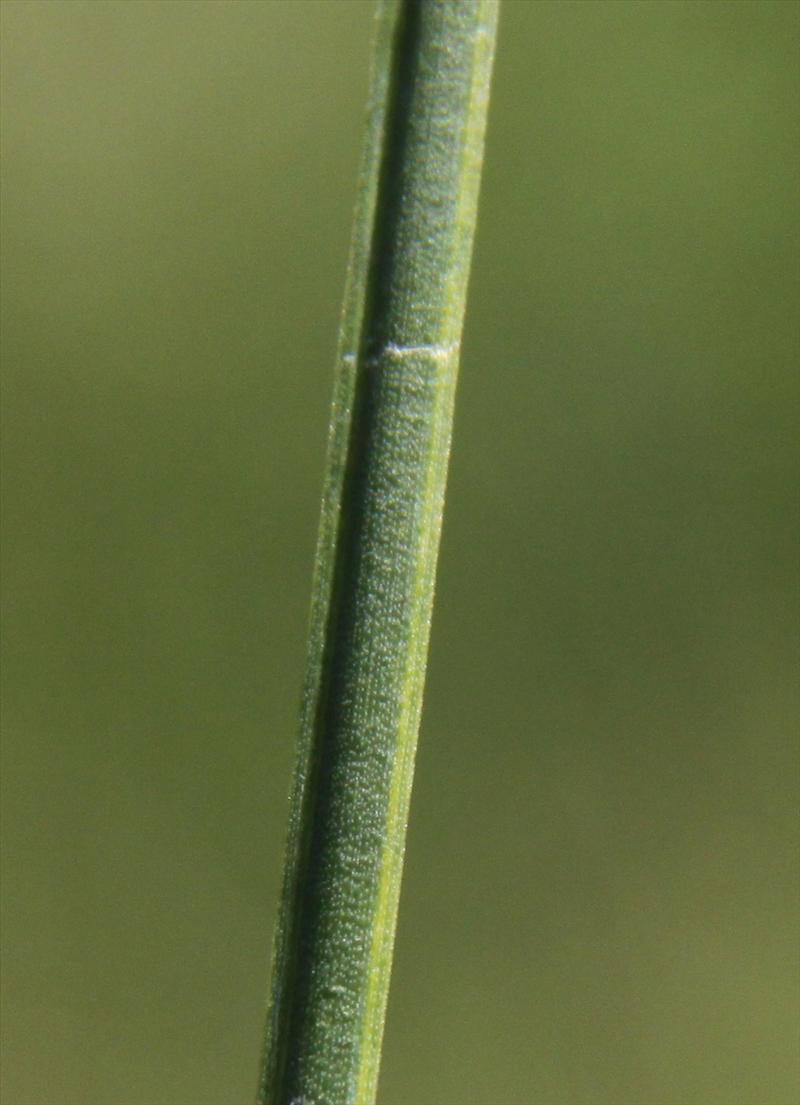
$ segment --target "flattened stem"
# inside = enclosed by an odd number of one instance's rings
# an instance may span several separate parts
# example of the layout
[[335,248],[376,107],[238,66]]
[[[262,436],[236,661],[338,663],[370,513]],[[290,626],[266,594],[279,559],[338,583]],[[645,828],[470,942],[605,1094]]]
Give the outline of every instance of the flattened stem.
[[368,132],[342,323],[312,607],[309,653],[283,897],[278,928],[265,1062],[259,1094],[260,1105],[370,1105],[375,1099],[431,615],[460,341],[474,229],[497,14],[497,0],[384,0],[380,6]]

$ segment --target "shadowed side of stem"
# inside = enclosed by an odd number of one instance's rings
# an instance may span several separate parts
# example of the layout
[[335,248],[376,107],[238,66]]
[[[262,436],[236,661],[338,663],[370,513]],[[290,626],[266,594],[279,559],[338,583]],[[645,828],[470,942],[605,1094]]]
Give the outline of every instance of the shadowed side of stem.
[[312,607],[309,656],[283,897],[279,921],[266,1054],[259,1099],[265,1105],[369,1105],[375,1097],[390,971],[414,757],[419,721],[452,421],[453,401],[477,201],[498,0],[386,0],[380,5],[367,142],[342,323]]

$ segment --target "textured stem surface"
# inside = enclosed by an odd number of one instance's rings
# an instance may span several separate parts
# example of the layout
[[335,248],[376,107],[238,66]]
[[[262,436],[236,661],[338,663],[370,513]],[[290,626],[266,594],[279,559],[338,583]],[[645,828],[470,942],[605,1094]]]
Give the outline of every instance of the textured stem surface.
[[420,713],[452,420],[454,392],[477,202],[498,0],[385,0],[380,4],[368,129],[340,337],[321,525],[315,567],[308,665],[283,897],[278,928],[267,1044],[259,1100],[264,1105],[369,1105],[374,1101],[390,972],[415,749]]

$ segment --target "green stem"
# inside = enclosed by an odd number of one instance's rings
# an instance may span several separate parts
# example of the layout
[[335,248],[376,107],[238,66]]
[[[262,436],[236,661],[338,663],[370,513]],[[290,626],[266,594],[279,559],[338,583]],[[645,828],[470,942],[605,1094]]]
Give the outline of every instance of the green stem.
[[373,75],[370,117],[341,331],[312,607],[309,655],[284,889],[278,930],[266,1055],[259,1096],[262,1105],[367,1105],[374,1101],[390,972],[414,758],[421,706],[461,333],[476,211],[498,0],[381,0]]

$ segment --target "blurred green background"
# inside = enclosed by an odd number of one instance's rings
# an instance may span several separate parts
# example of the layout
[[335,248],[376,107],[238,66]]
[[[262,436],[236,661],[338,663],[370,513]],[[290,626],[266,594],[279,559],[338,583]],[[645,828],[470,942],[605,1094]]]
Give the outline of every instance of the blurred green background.
[[[797,653],[798,53],[800,6],[781,2],[510,2],[502,21],[426,698],[380,1096],[381,1105],[786,1105],[798,1101]],[[373,5],[337,2],[15,2],[3,4],[4,766],[4,1105],[248,1105],[254,1093],[287,810],[334,349],[365,103]]]

